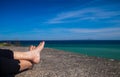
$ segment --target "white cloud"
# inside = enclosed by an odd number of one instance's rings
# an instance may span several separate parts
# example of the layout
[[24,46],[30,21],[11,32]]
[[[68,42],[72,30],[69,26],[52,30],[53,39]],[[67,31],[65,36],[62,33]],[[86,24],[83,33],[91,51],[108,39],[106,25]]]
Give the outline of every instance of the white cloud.
[[[120,28],[119,27],[117,28],[106,28],[96,29],[82,28],[55,28],[47,29],[47,32],[50,33],[63,33],[61,32],[65,33],[69,33],[82,34],[106,34],[106,33],[111,35],[112,34],[119,34],[120,37]],[[33,33],[37,33],[35,34],[39,33],[37,34],[42,33],[46,33],[46,30],[38,29],[34,29],[30,31]]]
[[120,28],[109,28],[97,29],[82,29],[72,28],[74,29],[69,29],[67,30],[72,32],[79,33],[102,33],[109,32],[107,33],[112,32],[119,32],[120,34]]
[[[65,12],[58,14],[56,17],[49,20],[48,21],[47,23],[51,24],[60,23],[64,23],[69,21],[69,19],[73,19],[73,21],[77,20],[76,21],[80,20],[78,21],[83,20],[94,20],[105,19],[112,18],[112,17],[120,15],[120,11],[112,11],[104,9],[96,8],[87,8],[85,9],[77,10],[73,11]],[[71,23],[71,20],[70,21]]]
[[89,39],[87,38],[94,39],[120,39],[120,28],[110,28],[96,29],[92,29],[78,28],[55,28],[50,31],[53,31],[54,33],[58,33],[59,36],[59,33],[63,33],[63,35],[67,34],[67,33],[69,34],[65,36],[68,38],[79,39],[83,38],[81,39]]

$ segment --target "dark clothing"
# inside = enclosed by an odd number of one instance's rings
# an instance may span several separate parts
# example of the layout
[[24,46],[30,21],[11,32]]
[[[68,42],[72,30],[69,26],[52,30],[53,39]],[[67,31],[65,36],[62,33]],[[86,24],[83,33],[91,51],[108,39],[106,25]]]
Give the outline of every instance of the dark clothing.
[[4,49],[0,49],[0,77],[14,77],[15,74],[19,72],[20,67],[19,63],[21,62],[19,60],[15,60],[13,57],[13,52],[10,50]]

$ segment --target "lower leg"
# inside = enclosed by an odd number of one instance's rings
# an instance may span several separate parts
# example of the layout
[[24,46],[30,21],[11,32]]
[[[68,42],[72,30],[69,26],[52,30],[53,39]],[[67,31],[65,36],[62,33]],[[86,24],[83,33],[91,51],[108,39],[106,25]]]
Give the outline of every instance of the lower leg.
[[30,51],[23,52],[19,51],[15,51],[13,52],[14,56],[14,59],[19,60],[32,60],[33,58],[32,53],[31,55]]
[[7,75],[19,73],[19,72],[24,70],[27,69],[31,68],[33,64],[29,61],[25,60],[19,60],[9,59],[2,57],[0,57],[0,76],[1,77],[1,75]]
[[30,68],[34,65],[29,61],[25,60],[18,60],[20,61],[19,66],[20,64],[20,68],[19,71],[22,71]]

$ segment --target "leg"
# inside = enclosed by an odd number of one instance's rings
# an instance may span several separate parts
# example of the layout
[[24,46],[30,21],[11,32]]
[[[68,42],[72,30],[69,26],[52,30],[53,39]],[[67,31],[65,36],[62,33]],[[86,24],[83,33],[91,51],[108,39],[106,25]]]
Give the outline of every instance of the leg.
[[[20,70],[18,71],[22,71],[29,68],[33,66],[33,65],[30,61],[24,60],[20,60],[20,65],[19,63],[20,67]],[[34,46],[30,46],[29,50],[31,51],[35,49],[37,47]]]
[[44,42],[41,43],[37,46],[39,47],[33,47],[32,50],[31,48],[29,52],[15,52],[9,51],[10,54],[8,54],[14,56],[11,58],[12,57],[8,58],[4,57],[6,56],[2,57],[0,54],[0,76],[2,74],[6,74],[4,75],[8,74],[6,75],[17,73],[20,71],[22,71],[31,67],[32,65],[31,61],[35,63],[39,63],[40,59],[40,53],[44,46]]
[[14,59],[21,60],[28,60],[33,62],[34,63],[39,63],[40,59],[40,53],[44,47],[44,42],[41,42],[36,48],[30,51],[25,52],[21,52],[17,51],[13,52],[14,54]]
[[4,57],[9,59],[13,59],[13,52],[11,50],[7,49],[0,49],[0,57]]
[[19,71],[22,71],[30,68],[34,65],[29,61],[25,60],[18,60],[20,61],[19,66],[20,64],[20,68]]
[[20,72],[21,71],[28,69],[32,66],[32,63],[30,61],[24,60],[19,60],[9,59],[1,57],[0,58],[0,75],[4,75],[2,76],[9,75],[13,75]]
[[18,72],[20,68],[20,64],[19,66],[20,61],[18,60],[10,59],[2,57],[0,57],[0,75],[10,75],[14,74]]
[[17,72],[22,71],[31,67],[32,65],[33,64],[29,61],[25,60],[14,60],[13,56],[13,52],[10,50],[4,49],[0,49],[0,76],[5,77],[10,77],[10,75],[14,77],[13,75],[16,73],[19,73]]
[[[29,49],[30,51],[29,52],[16,52],[16,53],[14,53],[14,59],[22,59],[20,60],[20,64],[19,65],[20,65],[20,71],[27,69],[31,67],[34,65],[29,60],[33,60],[34,63],[38,63],[40,61],[40,53],[44,46],[44,42],[41,43],[38,45],[38,47],[32,46],[30,47],[30,49]],[[37,54],[37,55],[35,55],[36,56],[35,58],[33,57],[33,59],[31,58],[30,54],[32,53],[32,54]],[[37,48],[41,49],[39,51],[35,51]],[[26,56],[26,57],[23,57],[23,56]],[[19,56],[17,56],[19,54]],[[37,53],[34,52],[37,52]],[[26,60],[26,59],[28,59]],[[21,56],[20,55],[21,55]],[[33,55],[32,55],[33,56]],[[37,56],[38,55],[38,56]],[[35,60],[34,60],[35,59]]]

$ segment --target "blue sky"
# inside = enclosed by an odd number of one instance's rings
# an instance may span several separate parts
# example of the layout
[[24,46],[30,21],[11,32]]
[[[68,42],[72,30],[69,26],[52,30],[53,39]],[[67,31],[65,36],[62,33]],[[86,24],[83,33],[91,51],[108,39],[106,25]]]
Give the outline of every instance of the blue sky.
[[120,40],[120,1],[118,0],[0,0],[0,40],[81,40],[85,39],[104,40]]

